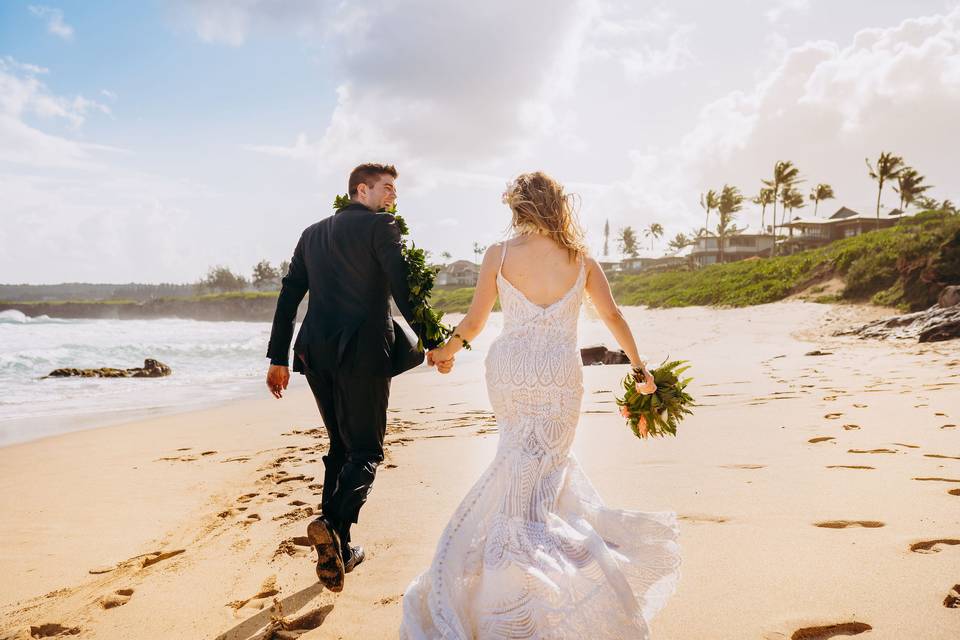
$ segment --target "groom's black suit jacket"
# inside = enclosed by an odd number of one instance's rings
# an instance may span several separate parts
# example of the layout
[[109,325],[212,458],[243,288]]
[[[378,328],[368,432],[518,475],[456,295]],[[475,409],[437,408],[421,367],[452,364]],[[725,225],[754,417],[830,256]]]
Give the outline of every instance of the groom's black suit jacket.
[[374,212],[360,203],[353,203],[334,214],[306,228],[297,243],[287,274],[283,277],[267,352],[271,364],[286,365],[298,306],[308,290],[308,308],[295,342],[293,371],[301,372],[324,369],[350,375],[395,376],[423,362],[425,354],[416,348],[416,339],[391,317],[389,302],[391,294],[400,312],[429,349],[439,345],[427,340],[421,325],[415,321],[409,298],[408,273],[401,251],[401,235],[393,214]]

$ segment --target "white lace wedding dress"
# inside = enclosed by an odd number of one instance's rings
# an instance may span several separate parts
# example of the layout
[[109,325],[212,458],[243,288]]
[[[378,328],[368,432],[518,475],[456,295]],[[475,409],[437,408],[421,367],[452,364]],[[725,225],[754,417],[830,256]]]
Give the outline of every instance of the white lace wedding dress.
[[571,452],[583,394],[581,359],[577,343],[577,326],[586,272],[582,263],[576,283],[563,297],[545,308],[532,302],[502,276],[502,259],[497,281],[504,322],[502,333],[494,340],[485,358],[485,375],[489,397],[497,419],[500,442],[494,459],[461,502],[440,538],[431,567],[411,582],[404,594],[400,640],[603,639],[649,639],[648,623],[674,592],[681,573],[676,513],[607,509]]

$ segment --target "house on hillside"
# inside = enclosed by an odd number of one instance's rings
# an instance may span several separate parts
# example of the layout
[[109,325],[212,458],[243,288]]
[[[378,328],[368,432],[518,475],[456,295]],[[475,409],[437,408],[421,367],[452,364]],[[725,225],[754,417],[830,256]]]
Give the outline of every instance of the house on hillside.
[[473,287],[477,284],[479,275],[480,267],[475,263],[465,260],[457,260],[447,265],[443,266],[437,274],[435,281],[436,284],[442,286],[456,286]]
[[[774,244],[774,236],[770,234],[744,234],[725,236],[723,246],[723,262],[731,262],[753,257],[770,257]],[[720,262],[721,254],[719,238],[713,235],[702,235],[697,237],[688,257],[696,267],[701,267]]]
[[628,257],[623,259],[620,263],[620,272],[625,273],[637,273],[643,271],[652,271],[679,267],[689,263],[689,255],[691,252],[691,247],[687,247],[673,254],[658,256],[647,255],[636,257]]
[[[796,217],[781,226],[790,232],[786,237],[778,238],[778,255],[792,254],[796,252],[823,246],[835,241],[878,229],[878,220],[876,215],[866,215],[846,207],[842,207],[828,218]],[[897,208],[879,216],[879,228],[886,228],[896,225],[901,218],[909,215]]]

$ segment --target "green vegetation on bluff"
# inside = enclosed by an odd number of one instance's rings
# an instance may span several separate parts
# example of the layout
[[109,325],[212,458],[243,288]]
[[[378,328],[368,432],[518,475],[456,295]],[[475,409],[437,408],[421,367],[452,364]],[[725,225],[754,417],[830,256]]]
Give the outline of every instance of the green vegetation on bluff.
[[777,301],[807,286],[834,276],[842,277],[845,283],[840,299],[871,302],[911,310],[925,308],[934,303],[943,284],[960,282],[960,215],[943,211],[927,211],[905,219],[897,226],[840,240],[823,247],[786,256],[713,265],[692,271],[674,271],[622,276],[612,283],[615,298],[620,304],[659,307],[702,305],[740,307]]

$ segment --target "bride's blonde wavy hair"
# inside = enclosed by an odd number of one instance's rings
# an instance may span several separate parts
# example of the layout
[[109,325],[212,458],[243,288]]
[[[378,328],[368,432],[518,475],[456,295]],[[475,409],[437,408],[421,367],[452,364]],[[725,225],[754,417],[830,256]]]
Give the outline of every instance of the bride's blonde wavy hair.
[[575,205],[576,195],[566,194],[562,185],[550,176],[541,171],[522,173],[509,184],[503,195],[503,202],[511,208],[512,212],[511,228],[517,233],[535,233],[548,236],[567,250],[571,259],[587,254],[584,232],[576,218]]

